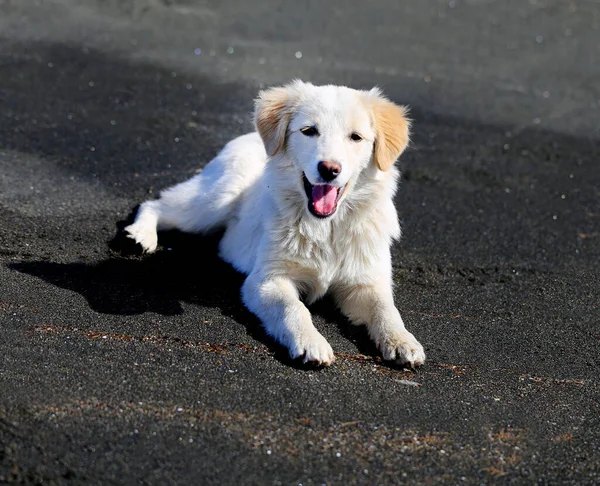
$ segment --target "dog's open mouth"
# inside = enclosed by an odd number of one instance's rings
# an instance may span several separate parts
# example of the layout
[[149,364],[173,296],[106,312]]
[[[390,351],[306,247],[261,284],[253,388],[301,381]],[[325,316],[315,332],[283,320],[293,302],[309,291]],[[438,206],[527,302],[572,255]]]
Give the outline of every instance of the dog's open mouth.
[[337,209],[337,205],[344,191],[346,186],[341,188],[326,184],[312,185],[303,173],[303,180],[304,188],[308,198],[308,206],[310,213],[319,218],[324,218],[333,215]]

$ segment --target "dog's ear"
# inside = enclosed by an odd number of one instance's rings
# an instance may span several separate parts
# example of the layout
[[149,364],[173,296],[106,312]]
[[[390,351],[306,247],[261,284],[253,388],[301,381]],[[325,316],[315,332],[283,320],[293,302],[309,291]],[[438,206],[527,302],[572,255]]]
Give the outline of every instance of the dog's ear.
[[289,122],[295,108],[297,93],[297,86],[299,82],[294,83],[281,87],[270,88],[260,92],[258,97],[255,101],[255,109],[254,120],[256,129],[260,135],[267,151],[268,155],[273,156],[282,149],[284,145]]
[[376,135],[375,136],[373,160],[379,170],[384,171],[389,170],[397,159],[408,145],[409,141],[410,121],[407,117],[407,107],[397,105],[383,96],[378,88],[374,88],[369,93],[369,99],[374,121]]

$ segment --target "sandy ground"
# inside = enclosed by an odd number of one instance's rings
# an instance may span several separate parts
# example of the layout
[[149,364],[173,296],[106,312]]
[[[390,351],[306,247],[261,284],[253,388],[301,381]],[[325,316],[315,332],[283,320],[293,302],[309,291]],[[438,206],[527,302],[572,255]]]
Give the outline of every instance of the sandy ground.
[[[162,0],[0,0],[0,481],[30,484],[485,484],[492,483],[597,484],[600,480],[600,274],[600,5],[591,1],[511,0],[281,2]],[[413,147],[400,160],[404,180],[396,200],[405,236],[393,249],[396,301],[409,327],[425,345],[429,360],[417,373],[383,365],[362,328],[351,328],[327,299],[312,307],[316,324],[337,352],[338,363],[326,370],[306,369],[287,359],[284,351],[264,336],[258,323],[239,303],[240,276],[216,258],[216,239],[164,233],[158,254],[141,258],[117,233],[136,205],[166,186],[195,174],[228,139],[251,129],[252,100],[259,88],[295,78],[363,87],[380,86],[393,100],[410,105],[414,124]]]

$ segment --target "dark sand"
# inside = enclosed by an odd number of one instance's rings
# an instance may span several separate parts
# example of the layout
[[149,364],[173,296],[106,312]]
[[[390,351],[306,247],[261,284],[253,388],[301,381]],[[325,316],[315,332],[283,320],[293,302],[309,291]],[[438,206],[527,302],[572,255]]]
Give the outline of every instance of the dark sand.
[[[600,480],[600,276],[600,5],[591,1],[530,1],[316,2],[151,0],[0,1],[0,482],[59,484],[473,484],[490,483],[597,484]],[[239,303],[240,276],[216,258],[216,240],[176,234],[161,235],[162,250],[150,257],[135,255],[115,234],[136,205],[168,185],[194,175],[228,139],[251,129],[252,100],[259,88],[295,78],[363,87],[380,86],[393,100],[411,105],[414,122],[413,146],[399,161],[405,177],[396,200],[405,235],[393,249],[397,304],[408,326],[425,345],[429,361],[417,373],[384,366],[361,328],[351,328],[326,299],[312,308],[316,324],[337,352],[337,364],[326,370],[303,369],[263,335],[258,322]]]

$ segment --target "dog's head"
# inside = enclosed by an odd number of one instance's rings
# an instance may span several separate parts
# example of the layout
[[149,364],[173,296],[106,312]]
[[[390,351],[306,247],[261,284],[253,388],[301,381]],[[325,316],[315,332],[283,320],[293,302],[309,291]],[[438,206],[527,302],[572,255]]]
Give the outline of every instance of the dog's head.
[[383,172],[388,171],[408,144],[410,123],[406,116],[406,110],[385,98],[377,87],[367,92],[339,86],[315,86],[298,80],[283,87],[270,88],[260,93],[255,106],[255,124],[269,155],[283,157],[291,162],[297,170],[297,188],[308,200],[308,210],[314,217],[327,218],[334,214],[342,200],[347,197],[360,173],[368,168]]

